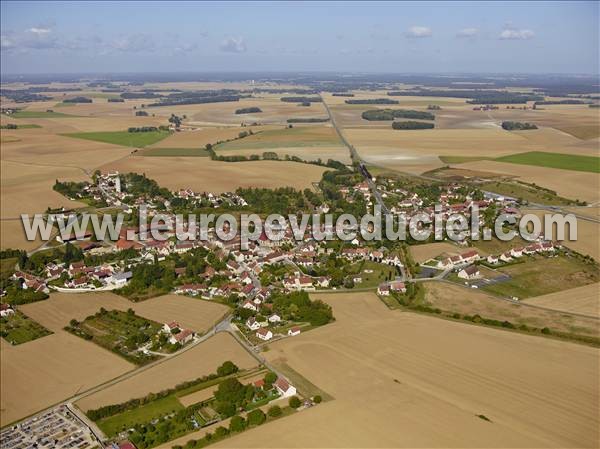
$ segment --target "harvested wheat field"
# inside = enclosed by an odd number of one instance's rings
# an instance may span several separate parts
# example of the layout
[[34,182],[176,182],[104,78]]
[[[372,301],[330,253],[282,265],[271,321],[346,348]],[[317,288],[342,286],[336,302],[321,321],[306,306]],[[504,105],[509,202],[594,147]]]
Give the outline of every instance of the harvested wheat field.
[[600,201],[600,182],[598,174],[589,172],[582,172],[550,168],[522,165],[492,161],[478,161],[476,162],[469,162],[459,165],[460,168],[469,170],[484,171],[515,176],[528,183],[534,183],[540,186],[556,191],[558,195],[562,196],[569,199],[576,199],[583,200],[593,203]]
[[[484,318],[510,322],[515,325],[524,324],[531,327],[541,328],[545,327],[567,333],[596,337],[600,337],[600,322],[596,319],[566,314],[562,312],[529,307],[520,303],[514,303],[496,298],[478,289],[473,289],[447,283],[428,282],[424,284],[426,291],[425,300],[434,307],[451,312],[455,312],[465,315],[473,315],[477,314]],[[571,304],[577,304],[577,289],[571,289],[553,294],[567,296],[572,292],[575,296]]]
[[135,367],[118,356],[84,340],[61,330],[53,334],[18,346],[10,346],[3,339],[0,343],[2,363],[0,364],[1,374],[0,378],[1,394],[0,426],[4,426],[14,421],[25,417],[87,389],[116,377]]
[[173,190],[184,188],[191,188],[197,191],[205,191],[220,192],[233,191],[239,187],[255,187],[272,188],[289,186],[298,189],[310,188],[312,183],[320,180],[325,168],[309,164],[277,161],[227,162],[213,161],[207,158],[163,157],[158,158],[133,156],[128,158],[104,165],[101,170],[118,170],[122,172],[131,172],[144,173],[149,177],[157,181],[160,185]]
[[108,310],[116,309],[121,310],[133,309],[137,315],[162,323],[177,321],[185,328],[189,328],[197,332],[203,332],[207,330],[227,312],[228,308],[225,306],[189,297],[170,294],[149,299],[145,301],[134,303],[122,297],[110,292],[101,292],[97,293],[53,293],[47,300],[21,306],[20,310],[44,326],[54,331],[59,330],[66,326],[72,318],[82,320],[86,317],[95,313],[102,307]]
[[213,372],[225,361],[229,360],[233,362],[240,368],[250,368],[256,366],[256,361],[228,334],[219,333],[200,344],[180,354],[170,358],[161,363],[94,394],[80,400],[75,404],[83,410],[96,408],[106,405],[123,402],[129,399],[144,396],[151,392],[158,392],[164,389],[172,387],[184,381],[191,380]]
[[435,242],[437,243],[432,243],[417,245],[413,245],[409,246],[412,257],[417,263],[421,263],[445,253],[450,253],[454,254],[463,251],[459,246],[446,242]]
[[523,302],[558,310],[592,316],[600,319],[600,284],[596,283],[583,286],[563,291],[535,297],[528,298]]
[[[388,310],[374,294],[354,294],[312,295],[333,305],[336,322],[293,338],[273,343],[265,356],[276,363],[288,365],[335,398],[330,402],[218,443],[216,447],[493,447],[594,447],[599,439],[599,380],[598,350],[585,346],[438,319],[433,317]],[[477,417],[482,414],[492,422]]]

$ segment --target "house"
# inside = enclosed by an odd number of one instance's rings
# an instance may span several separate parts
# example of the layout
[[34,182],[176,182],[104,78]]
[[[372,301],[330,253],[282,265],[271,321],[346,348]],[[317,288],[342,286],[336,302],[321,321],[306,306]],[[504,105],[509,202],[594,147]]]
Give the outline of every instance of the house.
[[180,294],[190,294],[195,296],[196,295],[203,292],[206,288],[206,286],[202,284],[195,283],[191,283],[189,284],[184,284],[180,286],[179,286],[175,289],[175,293]]
[[14,311],[9,304],[0,304],[0,317],[6,317],[14,314],[15,313]]
[[499,258],[500,261],[505,262],[509,262],[513,260],[513,259],[510,252],[504,252]]
[[125,285],[128,281],[128,280],[132,278],[132,274],[131,270],[126,272],[122,272],[114,273],[112,276],[112,283],[115,285],[120,287]]
[[390,287],[386,284],[380,284],[378,287],[377,292],[379,295],[384,296],[389,296],[390,292]]
[[180,343],[178,344],[184,345],[194,339],[195,334],[192,330],[188,329],[184,329],[179,332],[171,335],[170,339],[169,337],[169,342],[172,344]]
[[460,257],[464,262],[468,263],[472,263],[478,260],[479,260],[480,256],[476,250],[472,250],[461,254]]
[[173,321],[173,322],[168,323],[164,324],[162,330],[166,333],[171,333],[175,330],[179,330],[182,328],[181,327],[178,322]]
[[522,257],[523,253],[523,249],[522,247],[518,247],[516,248],[512,248],[510,251],[510,255],[515,258],[517,258]]
[[544,242],[540,244],[541,247],[541,251],[546,252],[553,252],[554,250],[554,245],[551,243],[553,242]]
[[297,393],[296,388],[287,382],[284,378],[280,377],[275,381],[274,385],[277,390],[282,396],[283,397],[289,397],[294,395]]
[[273,338],[273,333],[269,330],[264,328],[261,328],[256,332],[256,336],[262,340],[267,341]]
[[480,272],[477,266],[473,265],[471,265],[459,271],[458,276],[459,278],[466,279],[472,279],[476,278],[480,276]]
[[391,291],[395,291],[403,293],[406,293],[407,290],[405,285],[404,282],[396,281],[390,283],[389,287]]
[[268,321],[271,323],[277,323],[281,321],[281,317],[277,314],[275,313],[268,317]]
[[493,255],[489,255],[486,260],[487,260],[487,262],[491,264],[495,264],[499,263],[499,259],[498,256]]
[[129,441],[127,440],[123,440],[125,441],[120,442],[118,446],[119,449],[137,449],[135,445]]
[[329,287],[329,278],[328,278],[324,276],[319,276],[321,277],[316,277],[314,280],[318,287],[326,288]]
[[297,326],[294,326],[288,330],[288,336],[295,336],[300,334],[301,332],[301,328]]
[[255,331],[261,328],[260,324],[256,321],[255,317],[251,317],[246,321],[246,325],[250,330]]
[[250,300],[246,300],[242,305],[242,308],[254,311],[258,311],[258,309],[256,305],[251,301]]

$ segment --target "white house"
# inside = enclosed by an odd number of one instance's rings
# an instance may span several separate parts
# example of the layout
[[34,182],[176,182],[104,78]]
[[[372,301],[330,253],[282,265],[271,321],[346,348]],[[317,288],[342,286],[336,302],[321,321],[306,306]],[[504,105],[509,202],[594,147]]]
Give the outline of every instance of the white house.
[[493,255],[489,255],[487,258],[487,262],[491,264],[496,264],[500,261],[499,260],[498,256]]
[[398,291],[402,293],[406,293],[407,289],[405,284],[403,283],[405,282],[395,281],[391,283],[390,283],[389,287],[391,291]]
[[274,384],[274,385],[277,390],[284,398],[287,397],[293,396],[297,393],[296,388],[287,382],[284,378],[280,377],[279,377]]
[[15,313],[14,311],[9,304],[1,304],[0,307],[0,317],[6,317],[11,315]]
[[379,295],[384,296],[389,296],[390,292],[390,287],[386,284],[380,284],[378,287],[377,292]]
[[472,279],[476,278],[480,276],[480,272],[476,265],[471,265],[459,271],[458,276],[459,278],[466,279]]
[[300,334],[301,332],[301,331],[300,327],[296,326],[294,326],[288,330],[288,336],[295,336]]
[[246,300],[243,304],[242,307],[253,311],[258,311],[258,309],[256,305],[251,301],[250,300]]
[[246,325],[250,330],[255,331],[261,328],[260,324],[256,321],[255,317],[251,317],[246,321]]
[[280,316],[276,314],[272,314],[272,315],[268,317],[268,321],[271,323],[277,323],[281,321],[281,317]]
[[522,247],[518,247],[516,248],[512,248],[510,251],[510,255],[513,257],[517,258],[522,257],[523,253],[523,249]]
[[264,328],[261,328],[256,332],[256,336],[262,340],[267,341],[273,338],[273,333],[269,330]]
[[511,256],[510,252],[504,252],[499,258],[500,261],[505,262],[509,262],[513,260],[513,259]]
[[168,341],[172,344],[181,343],[179,344],[184,345],[190,341],[194,338],[195,334],[192,330],[186,329],[184,329],[175,334],[172,334]]
[[164,324],[162,330],[166,333],[171,333],[175,330],[177,329],[181,329],[181,327],[178,322],[172,321],[174,322],[166,323]]

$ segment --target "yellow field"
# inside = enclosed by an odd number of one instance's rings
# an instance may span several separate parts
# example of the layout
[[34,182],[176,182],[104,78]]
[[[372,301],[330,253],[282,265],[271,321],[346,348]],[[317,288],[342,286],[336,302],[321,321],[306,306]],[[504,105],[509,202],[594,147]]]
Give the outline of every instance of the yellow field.
[[524,302],[533,304],[558,310],[576,313],[593,316],[600,318],[600,284],[591,284],[563,291],[526,299]]
[[106,405],[123,402],[129,399],[144,396],[151,392],[158,392],[164,389],[172,387],[181,382],[194,379],[213,372],[226,360],[230,360],[241,368],[250,368],[256,366],[256,361],[242,349],[240,345],[228,334],[218,334],[199,345],[158,365],[137,374],[104,390],[84,398],[77,402],[77,406],[84,410],[96,408]]
[[214,192],[233,191],[239,187],[258,187],[271,188],[289,186],[299,189],[310,188],[312,182],[318,182],[325,169],[318,166],[300,163],[271,161],[260,161],[231,163],[227,162],[213,161],[207,158],[163,157],[158,158],[133,156],[102,166],[102,171],[117,170],[121,172],[133,172],[144,173],[149,177],[155,180],[161,185],[170,189],[191,188],[197,191],[210,191]]
[[108,310],[114,309],[121,310],[133,309],[137,315],[162,323],[177,321],[183,326],[198,332],[203,332],[207,330],[227,312],[227,306],[177,295],[166,295],[153,298],[138,303],[134,303],[122,297],[110,292],[80,294],[68,293],[53,293],[48,300],[38,302],[21,306],[20,310],[44,326],[54,331],[59,330],[66,326],[72,318],[82,320],[86,317],[95,313],[102,307]]
[[2,363],[0,365],[1,404],[0,421],[1,426],[25,417],[74,395],[79,392],[109,380],[135,367],[118,356],[96,345],[69,334],[65,331],[59,330],[54,334],[14,347],[1,340],[0,345]]
[[[598,351],[589,347],[441,320],[436,318],[388,310],[373,294],[312,295],[333,305],[337,322],[296,337],[271,344],[266,357],[275,362],[284,361],[336,399],[312,409],[249,431],[219,443],[216,447],[424,447],[593,447],[599,439]],[[486,415],[492,423],[477,418],[479,414]]]
[[149,148],[203,148],[209,143],[214,145],[216,142],[230,140],[238,137],[240,132],[252,130],[254,133],[275,128],[272,126],[255,126],[243,128],[239,126],[230,126],[228,127],[203,127],[196,129],[177,132],[162,140],[161,141],[149,146]]
[[552,168],[523,165],[492,161],[479,161],[460,164],[458,167],[465,169],[489,172],[515,176],[528,183],[534,183],[540,186],[556,191],[558,195],[571,199],[584,200],[594,204],[600,200],[600,178],[597,173],[572,171]]

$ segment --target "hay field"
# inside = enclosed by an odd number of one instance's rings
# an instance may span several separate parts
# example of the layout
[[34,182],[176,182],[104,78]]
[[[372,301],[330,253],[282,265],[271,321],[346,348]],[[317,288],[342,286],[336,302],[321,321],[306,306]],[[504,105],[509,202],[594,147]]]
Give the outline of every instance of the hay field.
[[460,252],[465,250],[453,244],[446,242],[437,242],[418,245],[413,245],[409,246],[411,255],[417,263],[421,263],[425,261],[436,257],[444,253],[450,253],[452,254]]
[[479,171],[484,171],[515,176],[528,183],[535,183],[540,186],[556,191],[558,195],[566,198],[584,200],[594,204],[600,200],[600,179],[597,174],[541,167],[529,166],[492,161],[478,161],[460,164],[460,168]]
[[74,318],[80,321],[86,317],[95,313],[102,307],[108,310],[114,309],[121,310],[133,309],[137,315],[162,323],[177,321],[183,326],[202,333],[207,330],[227,312],[228,308],[225,306],[191,298],[172,294],[157,297],[138,303],[133,303],[122,297],[110,292],[78,294],[68,293],[53,293],[47,300],[21,306],[20,309],[27,315],[54,331],[59,331],[68,324],[70,320]]
[[523,302],[563,311],[577,313],[596,317],[600,319],[600,284],[596,283],[583,286],[563,291],[540,296],[527,299]]
[[0,345],[2,358],[0,382],[2,394],[0,401],[0,426],[5,425],[34,413],[87,389],[116,377],[135,367],[120,357],[64,331],[60,331],[51,335],[14,347],[1,340]]
[[217,192],[232,191],[239,187],[258,187],[271,188],[289,186],[299,189],[310,188],[312,183],[320,180],[325,168],[308,164],[289,162],[267,161],[240,162],[234,163],[215,161],[205,158],[165,157],[157,158],[132,156],[125,159],[109,163],[101,167],[102,171],[114,170],[143,173],[155,180],[161,185],[172,190],[189,187],[197,191],[208,191]]
[[[336,322],[302,335],[271,344],[265,356],[273,361],[285,362],[336,399],[315,408],[247,432],[219,443],[214,447],[363,447],[592,447],[598,442],[599,404],[597,350],[589,347],[452,322],[431,317],[389,310],[372,294],[312,295],[333,305]],[[487,416],[493,423],[477,418],[478,413]]]
[[230,360],[241,368],[250,368],[256,366],[256,361],[242,349],[240,345],[230,335],[221,333],[179,355],[168,359],[161,363],[94,394],[80,400],[75,404],[84,411],[106,405],[123,402],[129,399],[144,396],[151,392],[156,392],[172,387],[181,382],[197,378],[215,371],[217,367],[225,361]]
[[[448,283],[428,282],[424,284],[426,291],[425,298],[433,307],[437,307],[445,311],[455,312],[465,315],[473,315],[477,314],[484,318],[510,322],[516,325],[524,324],[530,326],[541,328],[546,327],[564,332],[574,332],[578,334],[596,337],[600,336],[600,323],[597,319],[567,315],[558,310],[545,310],[527,307],[517,303],[512,303],[494,298],[482,291]],[[575,307],[579,300],[587,295],[581,295],[576,288],[551,294],[564,297],[574,296],[567,302]],[[588,300],[584,300],[584,308],[591,308]],[[562,310],[567,311],[568,306]]]

